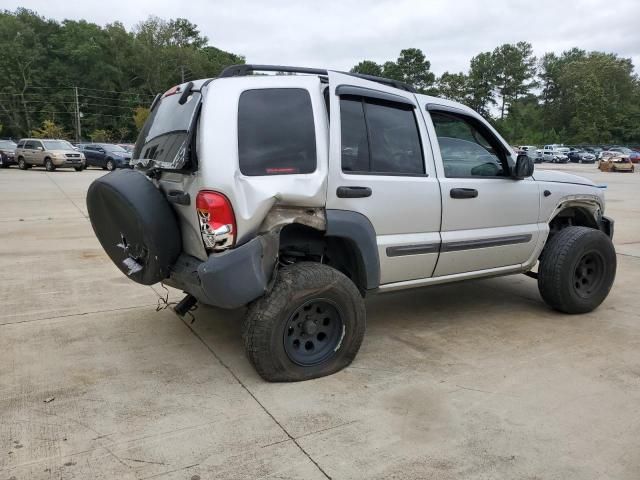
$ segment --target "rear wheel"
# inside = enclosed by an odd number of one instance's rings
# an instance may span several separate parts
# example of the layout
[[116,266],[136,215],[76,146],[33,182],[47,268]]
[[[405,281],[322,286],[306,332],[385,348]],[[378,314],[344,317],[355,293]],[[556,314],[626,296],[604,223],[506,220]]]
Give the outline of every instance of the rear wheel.
[[262,378],[268,381],[298,381],[321,377],[334,373],[348,366],[356,356],[365,334],[366,313],[362,296],[352,281],[339,271],[320,263],[302,262],[281,269],[271,292],[251,304],[245,321],[244,338],[247,356]]
[[50,158],[46,158],[44,164],[46,171],[51,172],[55,171],[56,167],[55,166]]
[[548,305],[559,311],[572,314],[590,312],[599,306],[608,294],[615,278],[616,268],[616,253],[610,238],[601,231],[585,227],[567,227],[554,235],[544,249],[538,273],[538,285],[541,296]]

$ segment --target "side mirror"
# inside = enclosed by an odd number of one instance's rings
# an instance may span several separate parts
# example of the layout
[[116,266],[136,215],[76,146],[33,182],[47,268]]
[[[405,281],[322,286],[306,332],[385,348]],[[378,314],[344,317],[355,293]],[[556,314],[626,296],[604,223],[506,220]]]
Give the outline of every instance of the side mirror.
[[99,148],[98,151],[101,153],[105,153],[105,150],[103,148]]
[[40,147],[35,148],[39,151],[44,151],[44,148],[39,146]]
[[520,154],[517,158],[515,167],[513,167],[512,172],[512,177],[516,179],[523,179],[532,175],[534,171],[534,163],[531,158],[526,155]]

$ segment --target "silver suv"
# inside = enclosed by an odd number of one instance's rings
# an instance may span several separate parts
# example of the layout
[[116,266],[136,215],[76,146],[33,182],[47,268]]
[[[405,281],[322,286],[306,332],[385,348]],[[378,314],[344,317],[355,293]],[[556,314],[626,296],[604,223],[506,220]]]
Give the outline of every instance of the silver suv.
[[85,168],[86,162],[84,155],[78,151],[67,140],[53,139],[39,139],[27,138],[19,141],[15,151],[15,155],[19,168],[23,170],[29,169],[33,166],[43,166],[48,171],[53,171],[57,168],[73,168],[77,171],[81,171]]
[[[95,233],[109,256],[125,275],[141,284],[165,283],[188,293],[174,309],[183,316],[198,302],[226,309],[248,306],[244,334],[247,355],[262,377],[271,381],[295,381],[327,375],[346,367],[355,357],[365,334],[365,295],[521,272],[537,279],[541,296],[552,308],[569,314],[593,311],[607,297],[616,272],[616,255],[611,241],[613,222],[604,215],[604,192],[587,179],[559,172],[535,171],[531,157],[516,155],[490,124],[470,108],[448,100],[417,94],[411,86],[387,79],[333,71],[291,67],[239,65],[226,69],[219,78],[181,84],[156,98],[134,151],[135,170],[115,171],[94,181],[87,194],[88,210]],[[255,71],[289,72],[293,75],[251,75]]]

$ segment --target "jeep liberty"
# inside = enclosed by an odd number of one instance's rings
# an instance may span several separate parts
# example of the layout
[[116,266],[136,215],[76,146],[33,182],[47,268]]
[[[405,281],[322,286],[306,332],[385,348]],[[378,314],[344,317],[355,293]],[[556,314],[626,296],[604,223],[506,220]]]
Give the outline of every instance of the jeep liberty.
[[[239,65],[226,68],[219,77],[182,84],[155,98],[135,148],[132,162],[136,169],[108,173],[92,183],[86,196],[90,220],[100,243],[118,268],[132,280],[147,286],[161,281],[188,294],[174,309],[182,316],[198,302],[227,310],[247,306],[243,335],[248,358],[263,378],[270,381],[298,381],[331,374],[349,365],[359,350],[365,331],[365,295],[493,276],[523,273],[536,278],[542,299],[557,311],[574,314],[592,311],[607,297],[616,273],[616,254],[612,243],[613,221],[604,216],[604,192],[587,179],[561,172],[535,171],[532,158],[516,154],[487,121],[463,104],[416,93],[411,86],[393,80],[357,74],[307,68],[261,65]],[[292,73],[288,75],[253,75],[257,71]]]

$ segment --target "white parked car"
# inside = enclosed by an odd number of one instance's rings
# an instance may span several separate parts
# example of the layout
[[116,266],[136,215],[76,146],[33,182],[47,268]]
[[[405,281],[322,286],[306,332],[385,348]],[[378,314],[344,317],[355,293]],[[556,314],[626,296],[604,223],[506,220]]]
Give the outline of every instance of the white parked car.
[[566,163],[569,161],[568,154],[570,149],[561,145],[553,144],[549,145],[545,145],[542,150],[542,155],[543,161],[547,162],[556,163]]

